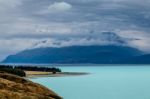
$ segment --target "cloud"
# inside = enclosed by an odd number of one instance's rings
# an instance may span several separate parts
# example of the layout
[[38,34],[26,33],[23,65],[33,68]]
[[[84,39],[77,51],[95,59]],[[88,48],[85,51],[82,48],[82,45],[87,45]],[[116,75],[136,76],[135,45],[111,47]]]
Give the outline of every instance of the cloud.
[[128,45],[129,46],[137,48],[140,50],[144,51],[148,53],[149,53],[150,45],[149,47],[150,41],[149,37],[150,39],[150,34],[146,32],[133,30],[126,30],[122,31],[116,31],[119,33],[117,34],[121,36],[122,37],[130,39],[127,41]]
[[69,11],[72,7],[72,5],[66,2],[56,2],[52,4],[51,4],[45,9],[41,11],[40,10],[40,14],[54,13],[59,13]]
[[12,55],[17,53],[18,52],[32,47],[35,42],[38,42],[38,40],[32,39],[33,40],[29,39],[22,39],[24,40],[20,39],[13,39],[9,38],[11,39],[0,39],[0,43],[1,47],[0,52],[1,57],[0,55],[0,60],[4,59],[5,58],[9,55]]
[[0,5],[1,10],[7,9],[14,8],[20,5],[21,5],[21,0],[12,0],[14,1],[10,0],[0,0],[0,3],[1,7]]
[[13,21],[13,17],[14,19],[18,14],[15,13],[20,10],[17,8],[22,5],[22,1],[21,3],[22,0],[12,0],[14,1],[10,0],[0,0],[0,16],[1,20],[0,21],[0,25],[4,24],[1,22],[8,22]]
[[71,9],[72,7],[72,5],[68,3],[64,2],[55,2],[54,4],[50,5],[49,4],[48,10],[50,11],[54,11],[52,10],[57,11],[66,11]]
[[104,39],[103,32],[111,32],[115,33],[116,37],[114,40],[115,42],[110,43],[118,44],[117,38],[120,37],[121,41],[125,42],[126,45],[137,48],[143,51],[150,52],[150,44],[149,46],[150,41],[149,39],[150,35],[149,30],[150,32],[150,4],[149,0],[144,0],[144,2],[140,0],[63,0],[62,2],[59,0],[0,0],[0,41],[0,45],[3,46],[0,50],[0,53],[3,57],[34,46],[60,46],[79,45],[106,44],[110,44],[109,38]]

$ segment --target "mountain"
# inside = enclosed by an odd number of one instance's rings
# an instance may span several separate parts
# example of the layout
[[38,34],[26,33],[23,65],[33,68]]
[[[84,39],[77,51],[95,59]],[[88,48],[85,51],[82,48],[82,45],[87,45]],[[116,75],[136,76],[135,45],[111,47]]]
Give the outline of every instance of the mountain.
[[107,41],[110,43],[112,43],[121,44],[121,45],[126,43],[126,42],[125,38],[120,37],[120,36],[113,32],[102,32],[100,36],[102,40]]
[[130,59],[129,62],[131,64],[150,64],[150,54],[144,54],[146,55],[137,56]]
[[122,46],[115,46],[111,45],[105,46],[100,46],[97,45],[93,46],[73,46],[56,48],[56,47],[38,48],[27,50],[25,50],[16,54],[17,55],[11,55],[6,58],[3,62],[4,63],[52,63],[67,64],[71,64],[76,63],[74,64],[87,63],[106,64],[117,64],[122,63],[126,60],[133,57],[139,56],[143,53],[142,52],[136,49],[130,47]]
[[116,33],[114,32],[99,32],[101,33],[90,32],[89,34],[85,36],[84,34],[82,37],[83,38],[73,38],[63,37],[60,39],[61,38],[57,39],[47,39],[38,41],[33,44],[31,48],[35,48],[48,47],[50,46],[55,47],[70,46],[83,45],[83,46],[94,45],[109,45],[107,44],[116,45],[128,45],[128,40],[129,42],[130,38],[126,38],[122,37]]

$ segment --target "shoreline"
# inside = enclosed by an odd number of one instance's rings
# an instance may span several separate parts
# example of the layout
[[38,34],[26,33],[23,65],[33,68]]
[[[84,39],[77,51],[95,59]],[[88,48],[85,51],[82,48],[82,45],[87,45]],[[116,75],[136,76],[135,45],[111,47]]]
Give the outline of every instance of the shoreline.
[[0,88],[1,86],[0,95],[0,99],[7,99],[5,98],[10,99],[64,99],[52,90],[50,89],[52,88],[48,88],[42,85],[25,78],[21,77],[20,77],[16,75],[5,73],[0,73],[0,85],[1,83]]
[[71,76],[78,76],[87,75],[91,73],[83,72],[58,72],[55,74],[51,73],[53,72],[48,72],[34,71],[25,71],[26,75],[27,78],[40,77],[58,77]]

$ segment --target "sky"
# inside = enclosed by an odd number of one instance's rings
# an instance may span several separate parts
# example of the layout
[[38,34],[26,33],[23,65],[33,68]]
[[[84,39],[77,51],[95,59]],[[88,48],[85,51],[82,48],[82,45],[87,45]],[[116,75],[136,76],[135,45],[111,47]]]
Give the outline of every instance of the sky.
[[0,60],[4,59],[8,55],[17,53],[18,52],[27,49],[41,47],[56,47],[76,45],[106,45],[111,44],[127,46],[133,47],[138,49],[142,51],[150,53],[150,32],[149,34],[150,28],[150,0],[0,0],[0,46],[1,44],[0,53]]

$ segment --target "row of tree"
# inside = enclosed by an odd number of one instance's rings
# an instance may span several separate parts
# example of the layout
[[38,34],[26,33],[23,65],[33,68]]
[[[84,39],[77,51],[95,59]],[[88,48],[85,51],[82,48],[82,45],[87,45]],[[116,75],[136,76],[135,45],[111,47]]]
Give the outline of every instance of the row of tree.
[[49,72],[53,72],[54,74],[58,72],[61,72],[61,69],[53,67],[46,67],[32,66],[20,66],[6,65],[0,65],[0,72],[4,72],[17,75],[22,77],[26,76],[25,72],[23,71],[36,71]]
[[58,68],[54,67],[45,67],[31,66],[16,66],[13,68],[17,69],[29,71],[37,71],[50,72],[60,72],[62,71]]

